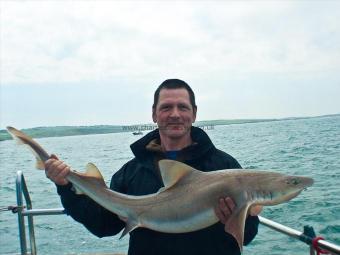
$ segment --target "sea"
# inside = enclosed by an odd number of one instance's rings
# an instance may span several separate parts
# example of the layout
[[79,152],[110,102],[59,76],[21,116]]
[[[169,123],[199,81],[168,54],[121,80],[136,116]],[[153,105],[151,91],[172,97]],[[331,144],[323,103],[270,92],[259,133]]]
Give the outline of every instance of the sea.
[[[331,242],[340,245],[340,115],[326,117],[231,125],[209,127],[206,130],[216,147],[228,153],[237,159],[243,168],[275,171],[286,174],[308,176],[314,178],[314,185],[301,193],[298,197],[284,204],[265,207],[262,212],[262,216],[300,231],[307,225],[313,227],[316,233]],[[81,172],[89,161],[95,163],[102,173],[108,184],[111,177],[122,165],[133,157],[129,145],[139,138],[130,132],[107,134],[36,139],[48,152],[56,154],[73,168]],[[127,253],[129,236],[119,240],[119,235],[111,237],[99,238],[93,235],[84,227],[67,215],[34,216],[36,242],[38,254],[70,254]],[[23,171],[34,209],[58,208],[62,207],[54,185],[46,177],[44,171],[36,170],[33,156],[26,147],[16,145],[13,140],[0,142],[0,208],[16,204],[15,180],[17,171]],[[243,254],[300,255],[309,254],[309,247],[297,240],[260,225],[257,236],[244,250]],[[18,233],[17,215],[4,210],[0,215],[0,254],[20,254],[20,249]]]

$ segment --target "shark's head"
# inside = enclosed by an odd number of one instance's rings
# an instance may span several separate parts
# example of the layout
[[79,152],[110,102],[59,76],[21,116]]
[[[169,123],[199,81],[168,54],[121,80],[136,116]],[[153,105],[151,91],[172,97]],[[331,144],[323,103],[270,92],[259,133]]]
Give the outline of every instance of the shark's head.
[[250,182],[246,185],[251,188],[246,189],[245,195],[247,200],[256,203],[264,205],[273,205],[281,203],[289,200],[295,197],[299,194],[305,189],[313,184],[313,179],[308,177],[283,175],[275,172],[270,172],[260,171],[250,175]]
[[273,195],[272,199],[274,203],[279,203],[290,200],[291,199],[297,196],[302,191],[313,184],[313,179],[308,177],[296,176],[289,176],[283,175],[273,182],[271,186],[272,186],[273,190]]
[[299,176],[285,176],[284,178],[284,182],[286,187],[292,189],[299,189],[301,190],[308,187],[312,185],[314,181],[313,180],[312,178]]

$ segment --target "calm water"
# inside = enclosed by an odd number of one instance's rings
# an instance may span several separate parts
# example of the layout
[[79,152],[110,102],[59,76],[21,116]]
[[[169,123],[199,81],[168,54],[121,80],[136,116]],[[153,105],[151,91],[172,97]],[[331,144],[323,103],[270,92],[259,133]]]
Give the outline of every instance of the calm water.
[[[288,203],[264,208],[263,216],[301,231],[304,225],[312,225],[318,233],[330,241],[340,245],[340,117],[331,117],[302,120],[223,126],[217,126],[212,130],[207,131],[216,146],[234,156],[244,168],[263,169],[271,169],[275,171],[289,174],[306,175],[314,178],[315,184],[301,195]],[[52,138],[37,139],[49,152],[53,152],[58,155],[75,169],[83,170],[87,162],[94,162],[102,172],[107,184],[114,172],[133,156],[129,148],[129,144],[140,138],[128,133],[114,134]],[[38,254],[71,254],[105,252],[127,252],[128,237],[118,241],[118,237],[98,238],[92,235],[81,225],[73,221],[70,217],[63,215],[56,216],[41,216],[35,218],[37,244]],[[61,207],[54,185],[46,178],[43,171],[35,170],[32,154],[24,147],[19,147],[12,141],[0,142],[0,207],[16,204],[15,189],[15,181],[16,171],[23,170],[33,203],[33,208],[56,208]],[[308,254],[308,247],[301,243],[282,234],[274,232],[264,226],[260,226],[259,233],[252,243],[245,248],[244,254]],[[20,253],[16,215],[9,212],[0,212],[0,254]]]

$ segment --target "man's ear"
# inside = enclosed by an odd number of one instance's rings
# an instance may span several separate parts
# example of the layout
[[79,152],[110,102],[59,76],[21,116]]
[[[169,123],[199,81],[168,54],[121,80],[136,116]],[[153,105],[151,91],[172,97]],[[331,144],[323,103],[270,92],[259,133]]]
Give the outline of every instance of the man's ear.
[[152,118],[154,123],[157,123],[156,112],[155,113],[155,109],[153,106],[152,111]]
[[197,107],[197,106],[193,108],[193,117],[194,115],[193,124],[196,120],[197,108]]

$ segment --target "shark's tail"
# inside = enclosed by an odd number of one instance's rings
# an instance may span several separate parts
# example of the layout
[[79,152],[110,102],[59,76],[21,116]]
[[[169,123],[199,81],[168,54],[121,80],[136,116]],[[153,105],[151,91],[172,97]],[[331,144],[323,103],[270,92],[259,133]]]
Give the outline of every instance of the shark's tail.
[[7,130],[14,140],[16,140],[19,144],[23,144],[27,145],[34,155],[36,159],[36,168],[39,169],[45,169],[45,167],[44,162],[50,158],[49,154],[36,142],[33,139],[22,132],[18,130],[13,127],[7,127]]

